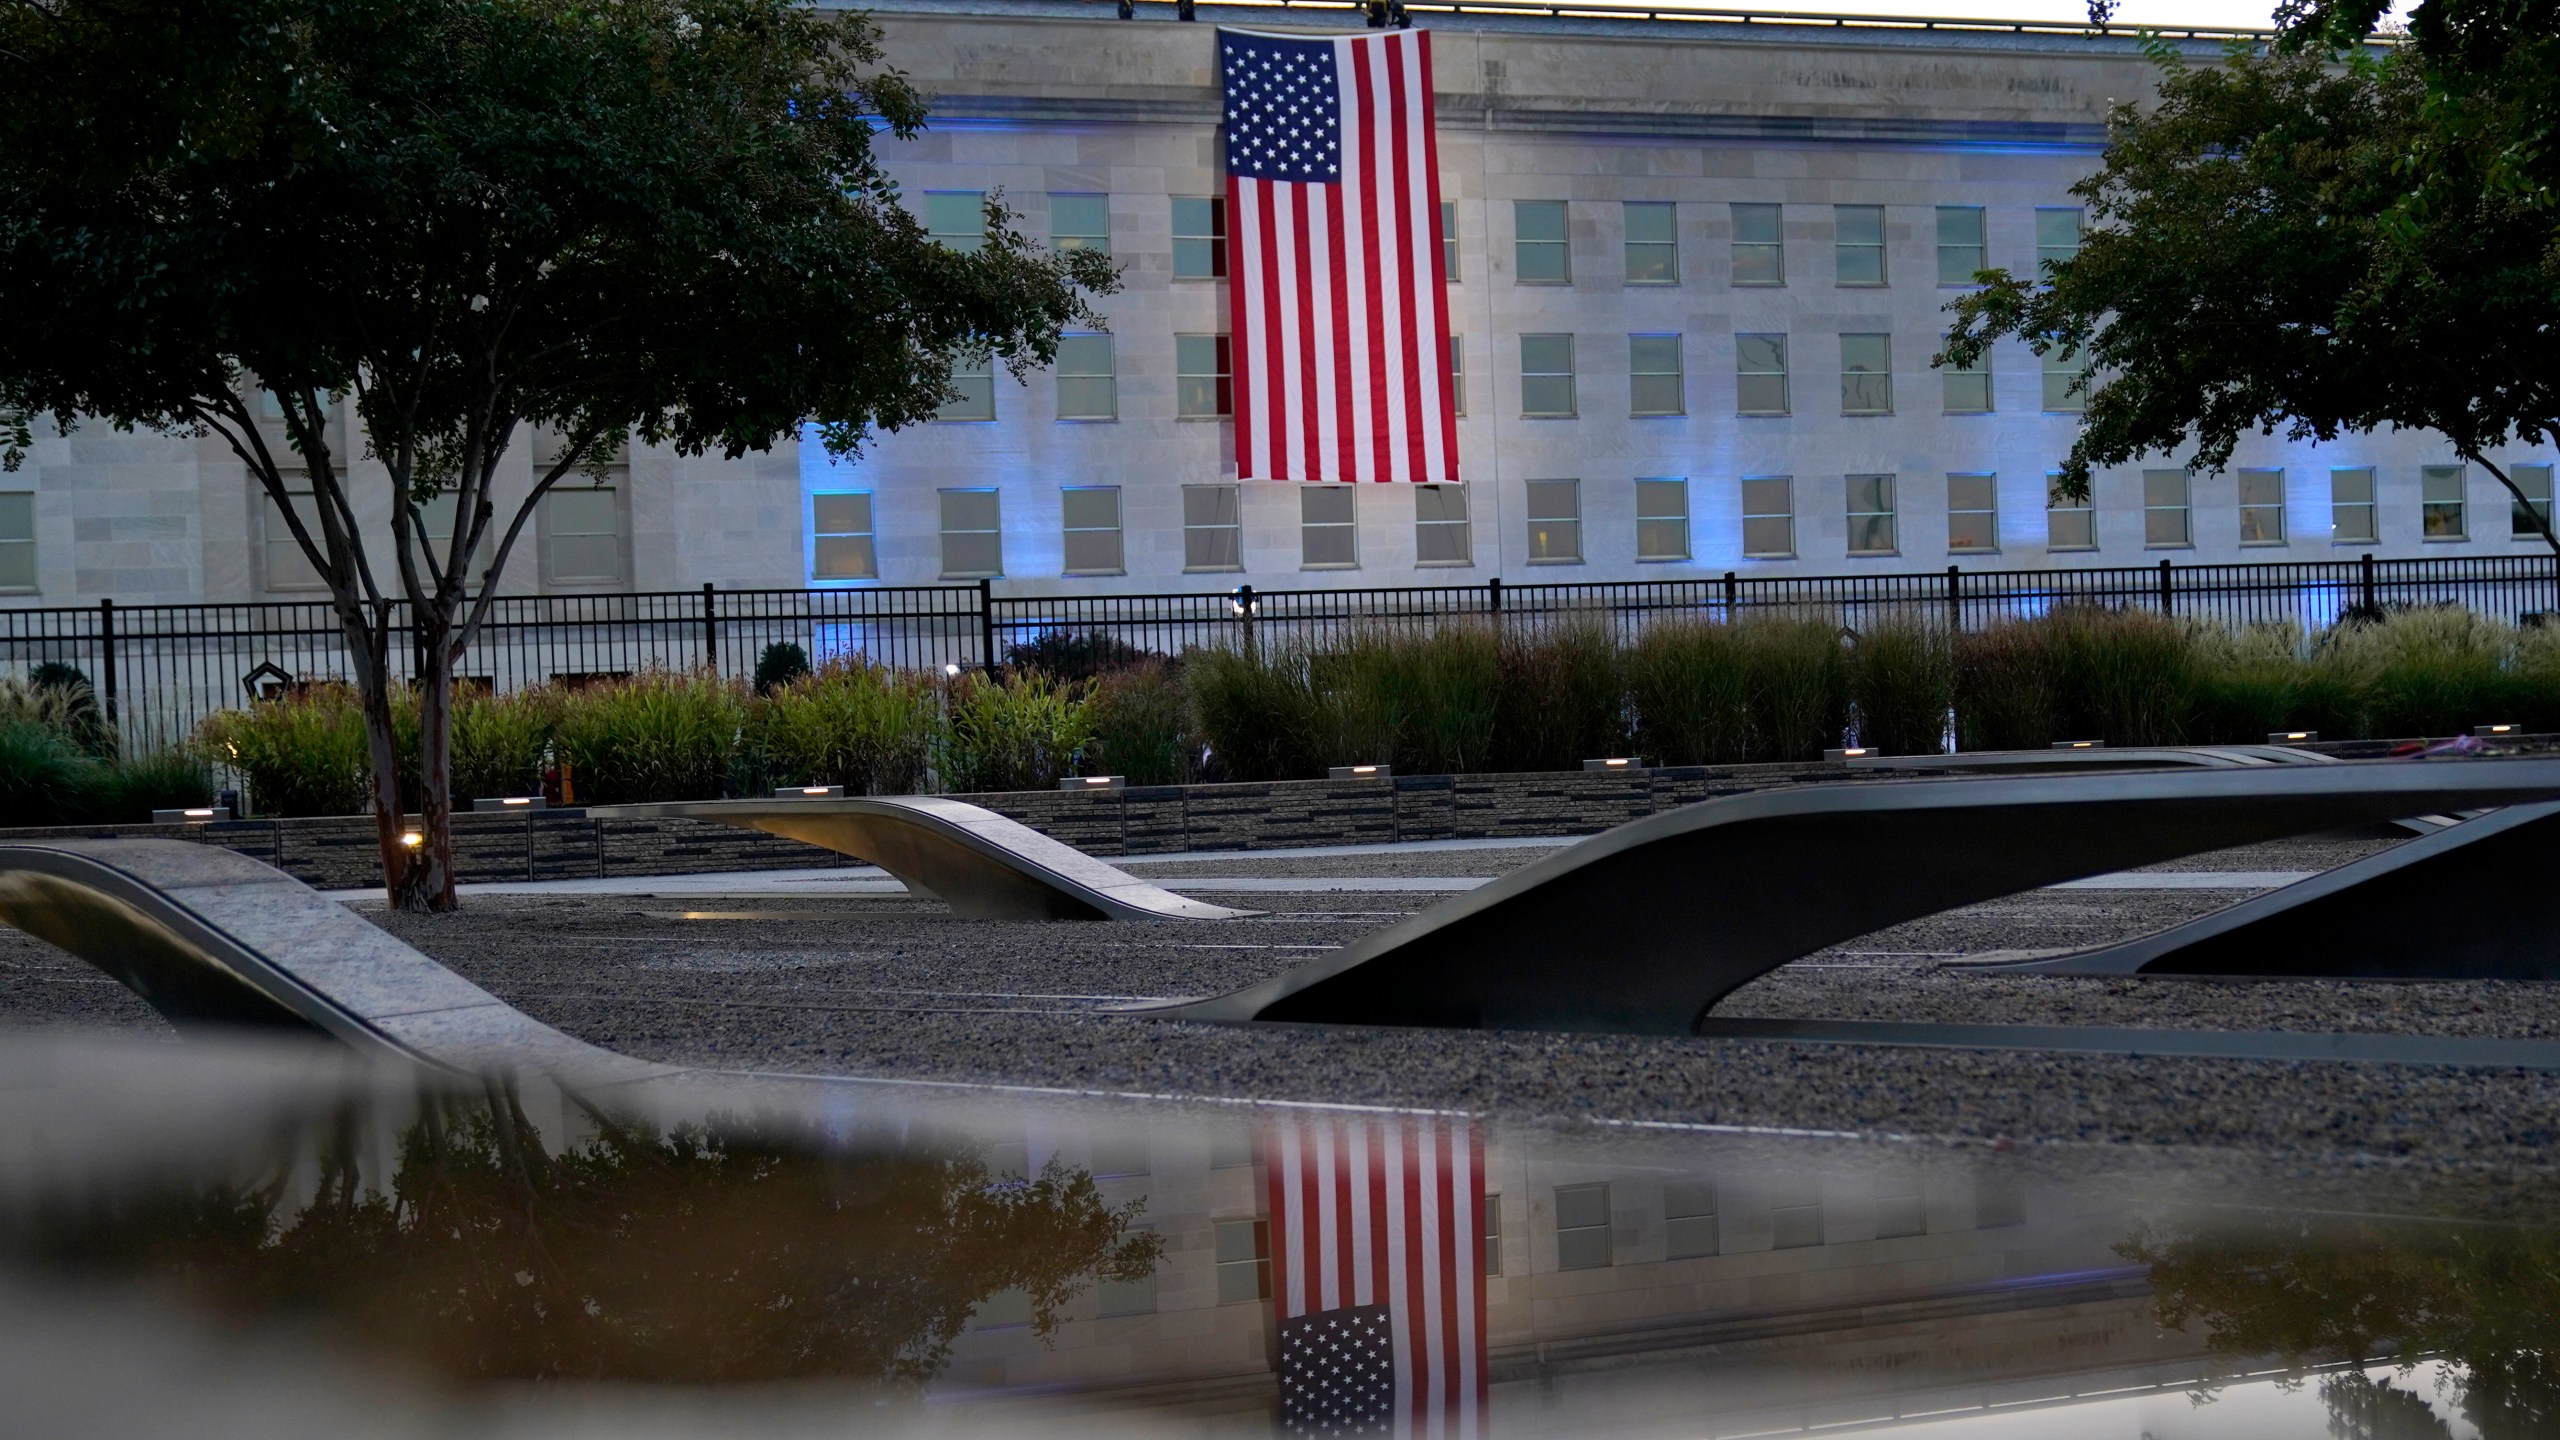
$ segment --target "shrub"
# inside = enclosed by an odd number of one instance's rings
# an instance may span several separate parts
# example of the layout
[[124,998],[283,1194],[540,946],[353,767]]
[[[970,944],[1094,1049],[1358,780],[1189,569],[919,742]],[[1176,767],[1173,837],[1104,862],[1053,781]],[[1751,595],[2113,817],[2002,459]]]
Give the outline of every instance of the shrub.
[[1075,758],[1093,736],[1088,682],[1058,682],[1035,672],[1019,672],[999,679],[970,672],[952,683],[947,690],[948,715],[938,763],[946,791],[973,792],[1051,788],[1072,771]]
[[1838,627],[1826,618],[1807,614],[1747,618],[1733,625],[1741,652],[1750,719],[1749,758],[1764,761],[1818,759],[1825,748],[1837,744],[1845,716],[1843,649]]
[[1930,754],[1943,749],[1947,712],[1954,702],[1955,663],[1947,628],[1916,615],[1899,612],[1873,624],[1860,634],[1846,654],[1846,684],[1856,706],[1859,743],[1892,754]]
[[1312,672],[1325,682],[1322,694],[1335,721],[1335,743],[1318,763],[1389,763],[1413,773],[1458,773],[1485,769],[1490,757],[1501,685],[1499,641],[1489,625],[1460,622],[1425,630],[1366,630]]
[[1029,642],[1012,645],[1006,650],[1005,663],[1010,668],[1036,671],[1060,681],[1089,680],[1117,670],[1167,658],[1125,643],[1107,632],[1082,632],[1044,631]]
[[1573,617],[1549,626],[1509,628],[1501,638],[1494,744],[1496,763],[1505,770],[1573,770],[1584,759],[1625,754],[1631,743],[1624,668],[1616,636],[1601,617]]
[[2383,737],[2412,737],[2464,733],[2474,724],[2504,721],[2523,699],[2508,664],[2516,649],[2514,629],[2458,606],[2393,612],[2378,622],[2336,626],[2325,638],[2326,660],[2360,680],[2365,691],[2368,733]]
[[565,697],[558,728],[557,753],[568,766],[575,798],[593,804],[720,798],[728,787],[746,714],[744,686],[710,673],[657,671],[584,687]]
[[1749,690],[1741,637],[1735,627],[1697,619],[1673,619],[1648,626],[1625,655],[1625,675],[1639,751],[1658,763],[1674,765],[1735,763],[1747,758],[1750,726]]
[[534,687],[503,695],[472,692],[459,695],[451,711],[451,782],[455,804],[467,806],[474,798],[536,794],[542,790],[543,772],[561,720],[562,695],[550,687]]
[[[254,701],[247,710],[220,711],[206,719],[199,733],[208,753],[242,775],[257,814],[286,817],[360,814],[370,809],[371,757],[357,694],[350,685],[321,681],[273,699]],[[413,704],[402,751],[415,756]]]
[[1190,708],[1181,670],[1170,662],[1154,660],[1105,672],[1096,682],[1091,703],[1092,735],[1081,769],[1088,774],[1122,774],[1135,785],[1183,783],[1197,777],[1199,743],[1190,721]]
[[938,724],[934,689],[930,680],[871,665],[859,658],[834,662],[774,689],[759,706],[754,726],[774,784],[842,784],[850,794],[911,794],[922,787]]
[[1217,649],[1188,651],[1182,663],[1196,730],[1208,751],[1207,766],[1224,779],[1243,781],[1293,779],[1322,774],[1337,725],[1319,700],[1310,677],[1312,657],[1294,648],[1253,646],[1238,650]]
[[2034,748],[2048,744],[2058,733],[2062,709],[2057,692],[2056,658],[2050,628],[2035,620],[2001,622],[1982,631],[1957,634],[1952,647],[1960,749],[1971,751]]
[[810,661],[805,650],[798,643],[783,641],[767,644],[760,654],[754,672],[752,684],[756,695],[766,695],[778,688],[812,672]]
[[2063,705],[2060,739],[2096,738],[2118,746],[2184,743],[2199,689],[2192,634],[2187,624],[2147,611],[2066,605],[2038,622],[2052,631],[2055,678]]
[[210,766],[197,746],[186,745],[142,755],[123,755],[96,765],[93,787],[82,818],[94,823],[142,823],[150,821],[153,810],[208,806],[218,793]]
[[97,763],[71,746],[56,729],[20,716],[0,714],[0,823],[13,827],[74,823],[89,804]]
[[55,731],[66,743],[89,755],[112,754],[113,736],[88,676],[77,668],[61,661],[43,661],[31,667],[24,681],[0,679],[0,714],[34,721]]
[[2236,631],[2217,626],[2199,626],[2193,632],[2197,690],[2187,738],[2200,744],[2260,743],[2267,733],[2291,728],[2314,729],[2343,739],[2353,723],[2330,719],[2324,724],[2307,717],[2310,710],[2333,711],[2336,707],[2321,695],[2313,667],[2304,660],[2301,631],[2290,623],[2255,625]]

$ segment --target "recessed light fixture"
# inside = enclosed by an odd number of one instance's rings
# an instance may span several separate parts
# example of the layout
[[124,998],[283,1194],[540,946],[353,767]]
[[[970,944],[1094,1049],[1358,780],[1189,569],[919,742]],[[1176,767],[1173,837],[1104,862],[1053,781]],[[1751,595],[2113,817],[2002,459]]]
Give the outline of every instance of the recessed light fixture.
[[2521,727],[2513,724],[2491,724],[2472,726],[2471,734],[2476,737],[2489,737],[2510,735],[2521,733]]
[[774,791],[775,798],[793,799],[800,798],[840,798],[845,794],[843,785],[814,785],[810,786],[786,787]]
[[155,809],[152,813],[154,824],[196,824],[226,821],[232,818],[230,810],[225,806]]
[[474,812],[483,813],[517,812],[548,809],[548,802],[546,797],[540,795],[524,796],[490,797],[475,799],[472,807]]
[[2267,737],[2268,744],[2285,744],[2309,742],[2317,742],[2321,736],[2317,730],[2298,730],[2296,731],[2270,732]]
[[1115,791],[1125,789],[1127,777],[1119,775],[1073,776],[1061,778],[1058,788],[1063,791]]
[[1857,746],[1827,749],[1824,754],[1825,761],[1840,762],[1880,755],[1882,751],[1874,747]]
[[2105,748],[2105,742],[2100,740],[2053,741],[2051,748],[2058,750],[2080,750]]
[[1392,767],[1386,764],[1362,764],[1329,767],[1329,778],[1337,780],[1387,778],[1392,775]]

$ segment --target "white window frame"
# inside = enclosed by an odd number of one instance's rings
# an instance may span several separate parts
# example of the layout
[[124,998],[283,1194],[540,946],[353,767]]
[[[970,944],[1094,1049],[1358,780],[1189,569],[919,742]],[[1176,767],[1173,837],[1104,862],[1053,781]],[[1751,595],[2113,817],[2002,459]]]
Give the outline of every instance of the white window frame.
[[[1232,349],[1230,336],[1223,334],[1189,333],[1175,335],[1177,419],[1189,420],[1214,420],[1233,416]],[[1209,403],[1204,409],[1199,402],[1204,385]],[[1200,369],[1203,350],[1207,356],[1210,368]]]
[[1533,565],[1559,565],[1584,563],[1579,479],[1534,479],[1524,481],[1524,512],[1526,519],[1526,562]]
[[[1558,1271],[1607,1269],[1614,1265],[1614,1233],[1610,1186],[1604,1182],[1557,1186],[1554,1195]],[[1598,1219],[1590,1223],[1566,1224],[1567,1219],[1584,1220],[1586,1211],[1596,1204]]]
[[[2049,280],[2048,265],[2076,258],[2084,232],[2085,214],[2081,207],[2037,207],[2035,212],[2037,252],[2036,280],[2041,283]],[[2057,240],[2067,223],[2069,238],[2067,244]]]
[[[1736,381],[1736,416],[1785,416],[1791,414],[1791,390],[1788,336],[1782,333],[1742,333],[1735,336]],[[1776,408],[1754,408],[1748,404],[1749,382],[1775,377],[1778,403]],[[1753,347],[1752,342],[1774,342],[1775,369],[1747,369]]]
[[2068,387],[2088,374],[2087,365],[2078,363],[2077,350],[2068,350],[2056,345],[2039,356],[2040,367],[2042,412],[2050,414],[2077,414],[2085,411],[2088,391],[2072,393]]
[[[264,590],[279,593],[303,593],[327,590],[326,583],[285,524],[275,496],[253,479],[252,487],[259,500],[260,530],[260,579]],[[308,487],[307,472],[296,468],[280,468],[279,473],[286,483],[287,499],[299,512],[315,543],[321,540],[315,493]],[[537,538],[537,548],[544,553],[543,567],[547,570],[548,547]]]
[[[2554,466],[2548,463],[2526,463],[2509,466],[2509,476],[2532,501],[2532,508],[2547,524],[2553,514],[2554,492]],[[2527,520],[2527,506],[2510,496],[2510,534],[2512,539],[2542,543],[2542,531]]]
[[[1861,558],[1899,555],[1898,475],[1880,472],[1863,472],[1845,475],[1843,496],[1848,556]],[[1872,503],[1866,508],[1860,508],[1862,485],[1866,487]],[[1861,543],[1861,528],[1866,532],[1865,543]]]
[[[1949,365],[1939,367],[1942,380],[1942,413],[1949,415],[1993,414],[1995,407],[1995,389],[1988,351],[1971,366],[1961,367]],[[1979,390],[1979,404],[1972,403],[1974,397],[1968,392],[1977,385]]]
[[[12,488],[0,491],[0,594],[39,594],[41,582],[34,490]],[[25,575],[24,584],[9,580],[12,573]],[[19,525],[10,511],[23,512],[23,526]]]
[[1464,338],[1462,334],[1452,333],[1449,338],[1448,360],[1449,368],[1448,380],[1454,415],[1464,417],[1468,412]]
[[[1835,288],[1885,288],[1891,284],[1884,205],[1835,205]],[[1863,264],[1853,266],[1852,261],[1861,262],[1872,259],[1874,271],[1873,279],[1848,279],[1854,267],[1862,270]],[[1854,232],[1863,237],[1865,224],[1871,216],[1874,226],[1874,239],[1848,238]]]
[[[545,493],[537,507],[537,540],[540,577],[544,586],[578,589],[609,589],[629,586],[631,573],[629,496],[627,470],[615,466],[607,472],[602,483],[558,486]],[[610,576],[565,573],[557,554],[561,540],[591,537],[600,533],[609,534],[614,541],[615,571]],[[562,531],[556,508],[566,503],[568,496],[604,494],[614,519],[611,532]]]
[[[2047,472],[2047,531],[2046,548],[2049,553],[2079,553],[2096,551],[2099,547],[2095,523],[2094,478],[2090,497],[2084,501],[2065,501],[2058,488],[2060,472]],[[2082,532],[2080,538],[2068,540],[2060,539],[2059,520]]]
[[[1416,567],[1472,567],[1472,509],[1467,486],[1458,484],[1413,485],[1416,507]],[[1450,501],[1455,500],[1456,514],[1449,514]],[[1455,554],[1434,554],[1453,548]],[[1427,513],[1436,507],[1438,515]]]
[[[1578,416],[1578,389],[1574,336],[1568,333],[1525,333],[1520,336],[1521,388],[1521,416],[1525,419],[1570,419]],[[1533,409],[1533,394],[1561,388],[1562,409]],[[1552,368],[1556,357],[1554,347],[1561,347],[1562,369]],[[1534,382],[1548,382],[1545,386],[1533,389]],[[1545,394],[1539,404],[1556,397]],[[1533,350],[1539,352],[1533,362]]]
[[[1173,269],[1172,278],[1178,281],[1213,281],[1226,276],[1226,205],[1224,196],[1176,196],[1169,197]],[[1196,224],[1185,226],[1185,204],[1206,205],[1206,209],[1196,213],[1207,217],[1207,228],[1204,234]]]
[[[2190,549],[2194,548],[2192,477],[2184,468],[2158,468],[2141,471],[2145,550]],[[2166,538],[2172,521],[2175,528],[2174,537]],[[2173,499],[2167,487],[2175,486]]]
[[[945,487],[937,491],[940,574],[943,579],[1002,578],[1005,563],[1002,523],[1002,503],[1000,489],[990,486]],[[993,536],[993,567],[985,569],[954,566],[953,537]],[[987,496],[992,523],[985,527],[952,525],[952,506],[955,496]]]
[[2288,543],[2285,486],[2285,472],[2279,468],[2244,467],[2236,472],[2240,546],[2253,548],[2282,547]]
[[[1692,543],[1688,480],[1681,477],[1640,477],[1635,479],[1636,555],[1638,563],[1680,563],[1692,559]],[[1667,498],[1677,500],[1676,512],[1664,509],[1661,502]],[[1676,537],[1676,547],[1668,542]]]
[[[1117,422],[1116,347],[1109,332],[1074,332],[1061,337],[1054,368],[1056,389],[1056,421],[1067,424],[1110,423]],[[1100,381],[1097,391],[1104,403],[1092,409],[1082,390],[1070,390],[1071,383],[1091,386]],[[1098,371],[1085,368],[1070,369],[1070,364],[1088,367],[1097,351],[1104,367]],[[1071,394],[1080,397],[1070,402]]]
[[952,397],[935,413],[936,422],[972,423],[992,422],[997,419],[993,354],[960,357],[954,361],[951,376]]
[[1217,484],[1184,484],[1182,488],[1185,573],[1228,573],[1242,570],[1241,535],[1241,487],[1233,483]]
[[[1894,414],[1892,340],[1890,332],[1844,332],[1839,336],[1841,360],[1841,415],[1846,416],[1888,416]],[[1880,360],[1870,356],[1853,363],[1851,342],[1859,342],[1855,349],[1867,350],[1871,341],[1882,351]]]
[[1461,254],[1457,226],[1457,201],[1444,199],[1440,202],[1439,213],[1440,217],[1442,260],[1444,271],[1444,283],[1459,283]]
[[[928,237],[937,243],[964,253],[974,253],[982,248],[986,237],[984,211],[985,191],[928,190],[924,192],[923,215]],[[964,202],[968,212],[964,224],[955,224]]]
[[1978,206],[1943,206],[1936,206],[1936,240],[1937,280],[1940,288],[1979,288],[1972,275],[1988,267],[1987,227],[1984,207]]
[[[1515,283],[1521,285],[1569,285],[1573,284],[1569,201],[1521,199],[1513,201],[1515,242]],[[1542,220],[1551,213],[1557,218],[1558,234],[1553,237],[1528,235],[1529,222],[1533,213]],[[1546,270],[1551,263],[1556,273],[1531,276],[1531,269]],[[1534,268],[1530,262],[1534,256],[1538,263]]]
[[[872,580],[879,578],[877,543],[877,492],[866,490],[813,492],[811,499],[811,571],[813,581]],[[827,529],[821,511],[833,508],[822,503],[834,499],[856,500],[860,503],[859,528]],[[860,542],[855,548],[861,559],[856,567],[831,571],[825,558],[828,540]],[[850,523],[856,516],[839,516],[839,523]]]
[[[1300,487],[1301,511],[1301,568],[1305,570],[1347,570],[1359,568],[1357,510],[1358,487],[1354,484],[1308,484]],[[1341,540],[1341,556],[1319,558],[1319,541]]]
[[[1678,233],[1678,211],[1676,201],[1622,201],[1622,213],[1625,283],[1630,286],[1677,286],[1682,283]],[[1636,239],[1639,215],[1643,215],[1645,225],[1650,228],[1658,215],[1664,223],[1666,239]],[[1639,259],[1648,262],[1663,261],[1668,274],[1638,278]]]
[[[2423,543],[2458,543],[2467,541],[2467,466],[2456,464],[2422,465],[2420,476],[2420,536]],[[2440,530],[2439,525],[2448,517],[2453,528],[2448,532]],[[2451,499],[2437,498],[2446,493],[2448,484]]]
[[1272,1263],[1268,1222],[1257,1217],[1213,1221],[1213,1258],[1216,1304],[1223,1305],[1265,1303],[1271,1297]]
[[[2379,543],[2376,470],[2369,466],[2331,467],[2332,544],[2374,545]],[[2363,523],[2359,532],[2349,533],[2342,522],[2350,517],[2359,517]],[[2341,478],[2348,478],[2349,489],[2343,494],[2350,497],[2360,489],[2361,499],[2343,497],[2341,487]]]
[[[1682,334],[1653,332],[1629,334],[1629,413],[1631,418],[1659,418],[1685,416],[1685,346]],[[1648,402],[1645,393],[1645,381],[1667,381],[1667,400],[1659,393]],[[1651,387],[1658,392],[1666,391],[1666,387],[1659,384]]]
[[[1797,555],[1795,512],[1792,477],[1787,475],[1742,476],[1737,487],[1741,508],[1741,532],[1744,557],[1750,559],[1792,559]],[[1783,525],[1784,548],[1771,548],[1764,544],[1755,546],[1753,536],[1755,520],[1766,530],[1770,521]],[[1777,487],[1775,493],[1783,498],[1784,509],[1754,508],[1755,486],[1765,496],[1772,485]]]
[[[1049,192],[1050,236],[1053,250],[1060,253],[1087,249],[1107,256],[1111,253],[1110,197],[1107,193],[1085,192]],[[1101,227],[1097,232],[1088,226],[1072,229],[1062,227],[1060,211],[1084,208],[1080,205],[1060,206],[1061,200],[1073,202],[1093,201],[1099,204]]]
[[[1117,485],[1075,485],[1061,487],[1061,573],[1065,576],[1105,576],[1126,574],[1121,487]],[[1108,534],[1108,563],[1096,563],[1105,557],[1087,555],[1085,564],[1077,564],[1077,536],[1092,536]],[[1108,497],[1109,525],[1093,523],[1097,516],[1082,517],[1087,523],[1079,524],[1076,512],[1080,504],[1098,503],[1100,497]]]
[[[1997,475],[1990,472],[1949,472],[1948,477],[1948,553],[1952,555],[1967,554],[1996,554],[2000,551]],[[1958,532],[1959,517],[1978,517],[1984,521],[1988,538],[1985,544],[1966,543]],[[1979,485],[1981,493],[1977,498],[1959,492]]]
[[[1747,288],[1783,287],[1786,283],[1783,204],[1775,202],[1732,202],[1729,217],[1732,237],[1730,243],[1731,285]],[[1768,278],[1743,278],[1747,269],[1746,259],[1755,262],[1767,260],[1774,274]],[[1765,217],[1769,222],[1769,239],[1759,238],[1759,223]],[[1746,239],[1746,227],[1753,233]]]
[[1680,1260],[1721,1254],[1720,1197],[1712,1181],[1676,1181],[1665,1184],[1664,1203],[1666,1260]]

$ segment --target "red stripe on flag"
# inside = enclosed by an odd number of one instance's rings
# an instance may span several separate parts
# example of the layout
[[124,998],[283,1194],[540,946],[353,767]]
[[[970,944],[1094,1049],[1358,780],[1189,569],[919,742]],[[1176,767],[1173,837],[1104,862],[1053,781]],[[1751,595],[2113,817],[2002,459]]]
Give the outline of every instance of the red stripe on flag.
[[[1389,60],[1387,71],[1393,118],[1391,142],[1395,204],[1393,234],[1397,252],[1409,267],[1413,258],[1414,229],[1412,207],[1414,184],[1409,147],[1403,142],[1412,124],[1402,35],[1385,36]],[[1393,442],[1401,445],[1409,468],[1406,472],[1418,480],[1424,476],[1421,436],[1421,389],[1418,368],[1422,357],[1408,353],[1400,367],[1405,420]],[[1398,286],[1399,317],[1408,352],[1416,347],[1416,299],[1412,273],[1408,270],[1405,284]]]
[[1394,478],[1384,464],[1384,438],[1389,430],[1388,387],[1393,381],[1388,367],[1385,329],[1388,319],[1381,272],[1378,181],[1374,140],[1379,133],[1374,70],[1369,46],[1356,42],[1349,43],[1353,74],[1354,114],[1345,148],[1357,146],[1360,152],[1358,191],[1363,232],[1369,242],[1361,246],[1366,316],[1366,354],[1358,359],[1368,378],[1369,398],[1368,430],[1359,451],[1359,479],[1383,481]]
[[1446,245],[1438,243],[1442,209],[1436,136],[1436,103],[1434,94],[1430,32],[1414,32],[1424,84],[1420,87],[1418,123],[1422,148],[1426,206],[1424,213],[1431,219],[1435,242],[1429,247],[1431,288],[1438,323],[1434,327],[1439,350],[1435,358],[1443,378],[1437,415],[1425,419],[1437,427],[1442,435],[1442,473],[1427,478],[1439,480],[1458,480],[1455,398],[1447,390],[1448,337]]
[[[1250,305],[1231,302],[1230,371],[1236,457],[1240,477],[1255,478],[1256,422],[1260,412],[1254,401],[1253,382],[1259,371]],[[1246,213],[1242,193],[1245,182],[1230,176],[1226,183],[1225,267],[1231,290],[1240,289],[1240,278],[1247,274],[1244,239]]]

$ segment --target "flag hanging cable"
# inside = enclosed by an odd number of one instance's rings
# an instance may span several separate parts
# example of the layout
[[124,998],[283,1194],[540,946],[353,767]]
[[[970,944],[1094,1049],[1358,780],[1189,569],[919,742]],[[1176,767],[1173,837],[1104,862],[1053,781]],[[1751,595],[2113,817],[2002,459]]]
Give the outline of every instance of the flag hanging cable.
[[1249,480],[1458,482],[1455,405],[1449,387],[1449,340],[1428,31],[1311,38],[1221,29],[1217,36],[1225,99],[1228,261],[1238,474]]

